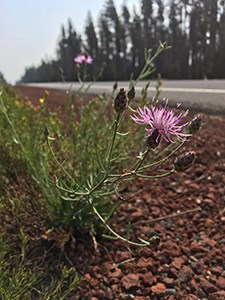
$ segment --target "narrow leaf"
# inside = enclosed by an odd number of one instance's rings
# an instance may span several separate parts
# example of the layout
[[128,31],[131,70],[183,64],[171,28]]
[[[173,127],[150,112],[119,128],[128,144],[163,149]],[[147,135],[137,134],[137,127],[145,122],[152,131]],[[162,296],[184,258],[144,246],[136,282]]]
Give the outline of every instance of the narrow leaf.
[[102,234],[102,237],[110,240],[118,240],[118,237],[116,237],[108,235]]
[[129,134],[129,132],[123,133],[117,132],[117,134],[121,136],[125,136]]

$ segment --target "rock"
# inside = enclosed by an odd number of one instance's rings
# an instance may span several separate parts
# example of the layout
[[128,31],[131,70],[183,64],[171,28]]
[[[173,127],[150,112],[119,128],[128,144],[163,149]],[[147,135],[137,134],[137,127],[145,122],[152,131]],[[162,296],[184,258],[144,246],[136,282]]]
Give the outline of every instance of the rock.
[[163,279],[163,281],[166,285],[169,289],[170,288],[174,286],[174,279],[169,277],[167,277]]
[[189,295],[187,300],[198,300],[200,299],[196,296],[192,294]]
[[171,264],[172,266],[179,270],[180,269],[182,264],[184,264],[185,260],[181,257],[178,257],[174,258],[174,259]]
[[132,289],[136,289],[140,287],[141,286],[140,281],[140,275],[138,274],[131,273],[123,277],[122,278],[121,280],[122,284],[126,290],[128,290],[132,288]]
[[156,280],[152,273],[151,272],[147,272],[147,273],[141,275],[141,279],[142,279],[144,285],[147,286],[153,286],[151,285],[155,284]]
[[151,287],[151,290],[154,294],[159,295],[164,295],[166,290],[166,288],[165,284],[161,283],[157,283],[157,284]]
[[173,267],[171,267],[168,271],[168,275],[173,278],[176,279],[178,278],[178,270]]
[[216,282],[216,286],[223,290],[225,290],[225,277],[221,277],[223,276],[219,277],[217,281]]
[[115,278],[120,278],[124,275],[123,274],[121,270],[117,268],[118,269],[113,270],[115,271],[110,272],[106,275],[108,275],[108,277],[112,278],[110,277]]
[[156,257],[160,262],[162,264],[170,263],[171,261],[170,252],[166,250],[162,251],[156,255]]
[[211,272],[216,275],[219,276],[222,274],[223,268],[219,266],[214,266],[216,267],[211,268]]
[[143,212],[141,211],[136,211],[131,214],[131,218],[133,222],[137,221],[141,219],[143,219]]
[[176,290],[171,288],[167,288],[165,291],[165,295],[169,295],[176,296]]
[[195,279],[191,279],[190,283],[190,287],[192,292],[198,291],[199,287]]
[[130,253],[126,251],[117,251],[115,255],[115,262],[118,263],[128,260],[131,258]]
[[141,268],[148,267],[149,267],[154,264],[154,263],[151,258],[146,258],[142,257],[138,260],[137,265],[137,267]]
[[113,294],[117,294],[118,290],[118,284],[112,284],[111,286],[111,290],[115,293]]
[[193,271],[189,266],[185,265],[180,269],[179,276],[179,278],[181,282],[186,282],[191,279],[193,275]]
[[219,292],[211,293],[209,295],[209,300],[224,300],[225,298],[225,291],[217,291]]
[[218,291],[218,289],[215,285],[211,283],[206,279],[203,277],[201,278],[200,279],[200,284],[203,290],[208,294],[213,293]]

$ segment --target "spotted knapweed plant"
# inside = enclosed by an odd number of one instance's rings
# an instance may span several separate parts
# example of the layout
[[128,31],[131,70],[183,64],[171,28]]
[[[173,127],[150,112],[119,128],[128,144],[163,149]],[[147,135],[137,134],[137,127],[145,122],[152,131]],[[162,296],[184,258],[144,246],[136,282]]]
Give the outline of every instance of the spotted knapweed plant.
[[[138,108],[133,100],[135,96],[135,87],[139,80],[147,78],[154,70],[153,60],[163,51],[168,48],[162,43],[155,53],[146,50],[145,57],[146,62],[136,80],[131,76],[129,90],[121,88],[118,92],[118,85],[114,85],[110,98],[104,94],[97,97],[85,105],[81,105],[79,115],[69,106],[65,113],[62,123],[61,115],[46,114],[45,107],[47,101],[41,101],[39,112],[31,114],[30,110],[26,115],[26,127],[22,126],[20,117],[24,110],[17,108],[15,117],[14,101],[9,107],[10,100],[4,98],[4,93],[0,98],[0,108],[2,112],[2,122],[4,126],[5,146],[12,145],[11,149],[17,147],[16,155],[21,158],[26,164],[31,176],[42,191],[44,200],[49,200],[41,202],[50,212],[50,222],[52,227],[72,227],[78,231],[84,229],[95,235],[105,229],[111,234],[103,236],[112,239],[120,239],[133,245],[144,247],[154,244],[157,239],[133,241],[117,232],[110,224],[110,219],[121,200],[121,190],[126,183],[137,178],[145,178],[149,180],[153,178],[162,178],[177,172],[185,171],[192,165],[195,159],[195,152],[191,151],[174,158],[173,167],[169,170],[164,168],[166,161],[171,161],[176,153],[192,135],[197,132],[201,124],[201,116],[196,117],[192,122],[185,122],[187,111],[182,113],[177,112],[177,107],[171,109],[166,101],[158,101],[161,83],[156,90],[156,96],[153,100],[147,97],[148,84],[143,88]],[[85,69],[91,61],[87,56],[77,57],[75,63],[79,66],[79,70]],[[37,127],[42,129],[46,127],[44,132],[46,144],[43,143],[43,136],[37,135]],[[89,85],[85,85],[84,76],[81,83],[85,90]],[[113,200],[112,194],[117,194],[117,201]],[[14,136],[8,140],[10,133]],[[142,146],[143,137],[145,141]]]
[[[81,55],[77,55],[74,59],[76,69],[77,77],[80,83],[80,87],[78,91],[79,92],[87,92],[93,84],[95,82],[101,77],[103,73],[106,66],[104,62],[101,67],[95,75],[91,78],[89,77],[88,66],[88,65],[92,65],[94,61],[94,58],[87,54],[79,54]],[[90,82],[86,83],[88,79],[89,81]]]
[[[185,171],[194,163],[196,155],[194,151],[187,152],[179,156],[174,159],[173,167],[165,172],[160,168],[175,154],[190,137],[195,132],[197,132],[201,124],[201,117],[199,116],[190,122],[183,122],[189,111],[177,113],[178,106],[172,109],[168,106],[168,100],[156,101],[153,98],[149,106],[139,107],[135,110],[131,107],[131,103],[135,95],[135,89],[133,87],[126,92],[122,87],[113,100],[113,105],[115,117],[113,124],[108,129],[111,138],[106,153],[101,157],[96,149],[96,158],[99,168],[98,172],[93,172],[88,176],[84,182],[80,182],[79,175],[75,178],[71,178],[69,174],[65,175],[70,177],[66,185],[61,182],[56,178],[55,183],[56,187],[63,192],[65,201],[72,201],[78,210],[83,208],[87,210],[103,223],[106,228],[111,234],[103,236],[112,239],[120,239],[130,244],[142,247],[152,245],[157,242],[156,236],[149,240],[145,240],[140,237],[138,242],[132,241],[120,234],[109,225],[108,220],[108,216],[102,215],[99,211],[98,206],[104,196],[115,194],[119,195],[121,184],[127,181],[133,180],[137,178],[144,178],[148,179],[165,177],[177,172]],[[130,166],[122,173],[115,169],[115,165],[117,146],[117,138],[122,136],[121,129],[125,120],[127,121],[126,117],[130,118],[133,122],[130,126],[135,128],[136,124],[144,126],[146,131],[145,144],[142,151],[134,158],[130,158]],[[47,130],[46,137],[49,148],[54,155],[51,145],[51,136]],[[164,154],[163,149],[169,144],[173,146],[169,153]],[[72,189],[68,188],[68,183],[70,180],[73,187]],[[104,141],[99,141],[95,144],[98,148],[98,143],[104,143]],[[65,168],[61,165],[62,170]],[[152,175],[150,171],[154,171]]]

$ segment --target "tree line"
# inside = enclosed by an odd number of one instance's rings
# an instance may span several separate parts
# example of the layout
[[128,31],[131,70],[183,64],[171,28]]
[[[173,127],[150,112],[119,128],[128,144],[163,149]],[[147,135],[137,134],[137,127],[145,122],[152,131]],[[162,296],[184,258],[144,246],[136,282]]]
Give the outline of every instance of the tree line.
[[56,60],[43,60],[38,67],[29,67],[25,69],[25,73],[21,80],[23,82],[60,81],[62,80],[71,81],[77,80],[75,69],[74,57],[85,52],[94,58],[93,64],[88,66],[90,75],[94,77],[103,62],[107,65],[100,80],[128,80],[131,73],[137,74],[144,65],[144,50],[150,48],[154,51],[158,46],[160,41],[171,45],[171,49],[166,51],[158,57],[155,63],[156,68],[163,78],[176,79],[225,78],[225,0],[140,0],[138,11],[135,7],[130,11],[125,2],[119,13],[116,8],[113,0],[106,1],[95,26],[92,16],[88,11],[84,29],[84,37],[75,30],[72,20],[70,18],[66,25],[62,25],[57,47]]

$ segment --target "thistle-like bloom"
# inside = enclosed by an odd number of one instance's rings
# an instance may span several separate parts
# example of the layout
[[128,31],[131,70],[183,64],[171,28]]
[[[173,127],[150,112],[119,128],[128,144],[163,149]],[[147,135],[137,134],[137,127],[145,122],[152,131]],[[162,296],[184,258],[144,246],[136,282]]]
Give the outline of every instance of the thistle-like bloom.
[[93,60],[93,59],[92,57],[88,55],[89,56],[83,55],[79,55],[75,57],[74,60],[77,64],[84,64],[82,63],[92,64]]
[[92,64],[93,60],[93,58],[92,57],[88,55],[86,58],[86,63],[88,64]]
[[137,115],[131,116],[134,122],[141,125],[146,125],[150,127],[145,129],[149,138],[153,133],[157,132],[156,143],[159,143],[160,140],[163,139],[167,142],[174,142],[172,138],[174,136],[178,138],[183,137],[189,136],[192,134],[187,134],[182,132],[183,127],[189,123],[187,123],[180,125],[177,124],[188,114],[188,110],[185,112],[175,116],[176,109],[181,104],[177,104],[177,107],[173,109],[169,109],[167,106],[167,101],[164,101],[156,105],[152,103],[151,108],[146,106],[142,109],[139,107],[137,110],[138,117]]

